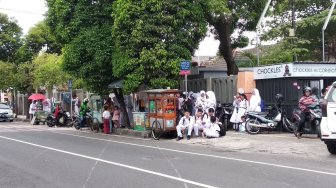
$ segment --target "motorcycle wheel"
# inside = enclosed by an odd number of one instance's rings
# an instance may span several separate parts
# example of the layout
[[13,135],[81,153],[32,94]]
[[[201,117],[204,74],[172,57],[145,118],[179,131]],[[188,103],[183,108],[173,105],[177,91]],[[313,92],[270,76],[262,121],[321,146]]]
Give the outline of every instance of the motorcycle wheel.
[[157,121],[153,121],[152,126],[152,136],[155,140],[159,140],[161,137],[163,133],[163,130],[160,123]]
[[48,127],[53,127],[55,125],[50,121],[46,121]]
[[245,125],[246,131],[250,134],[255,135],[253,134],[258,134],[260,131],[260,127],[255,127],[251,125],[251,123],[261,125],[261,122],[257,119],[251,119],[247,120],[247,121]]
[[99,131],[99,122],[97,118],[92,118],[94,119],[90,119],[88,123],[89,126],[91,131],[94,132],[98,133]]
[[285,116],[284,116],[282,120],[282,124],[284,128],[285,128],[287,132],[292,133],[293,133],[295,128],[293,123]]

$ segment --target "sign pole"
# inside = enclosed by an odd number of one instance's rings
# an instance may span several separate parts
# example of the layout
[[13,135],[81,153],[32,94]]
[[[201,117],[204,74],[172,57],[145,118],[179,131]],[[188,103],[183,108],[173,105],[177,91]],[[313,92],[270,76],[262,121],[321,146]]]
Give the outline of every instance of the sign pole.
[[187,74],[185,74],[185,90],[187,93]]
[[73,110],[72,99],[73,101],[72,94],[72,80],[68,80],[68,85],[70,93],[70,114],[72,118],[73,114],[72,112]]

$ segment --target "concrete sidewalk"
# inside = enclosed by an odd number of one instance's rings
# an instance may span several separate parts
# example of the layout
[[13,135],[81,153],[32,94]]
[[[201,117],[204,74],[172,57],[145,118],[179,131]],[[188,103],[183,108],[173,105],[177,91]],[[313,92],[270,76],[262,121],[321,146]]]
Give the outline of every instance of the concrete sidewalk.
[[285,133],[275,133],[252,135],[245,133],[239,133],[231,131],[228,131],[226,136],[219,138],[209,139],[200,137],[189,140],[184,139],[180,141],[182,145],[183,144],[201,145],[228,152],[247,152],[260,153],[281,155],[298,156],[314,158],[322,158],[330,155],[324,143],[314,135],[303,135],[303,139],[297,139],[293,134]]

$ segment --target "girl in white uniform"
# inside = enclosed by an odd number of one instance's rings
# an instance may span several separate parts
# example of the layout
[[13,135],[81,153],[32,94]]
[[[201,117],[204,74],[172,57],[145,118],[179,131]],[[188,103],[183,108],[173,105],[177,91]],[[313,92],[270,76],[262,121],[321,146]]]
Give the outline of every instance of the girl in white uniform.
[[261,108],[260,106],[261,102],[261,98],[259,92],[259,90],[257,89],[253,89],[252,95],[250,99],[250,105],[248,110],[251,111],[261,112]]

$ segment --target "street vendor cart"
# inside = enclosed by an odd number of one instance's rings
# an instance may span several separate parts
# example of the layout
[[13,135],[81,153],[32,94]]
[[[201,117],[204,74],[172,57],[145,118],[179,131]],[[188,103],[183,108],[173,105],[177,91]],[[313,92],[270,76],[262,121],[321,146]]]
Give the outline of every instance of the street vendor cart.
[[144,101],[146,105],[147,118],[149,121],[150,128],[152,131],[152,135],[154,139],[159,139],[163,133],[176,132],[176,128],[178,120],[177,109],[177,99],[176,94],[180,93],[180,90],[164,89],[155,89],[153,90],[142,91],[145,95],[145,99]]

